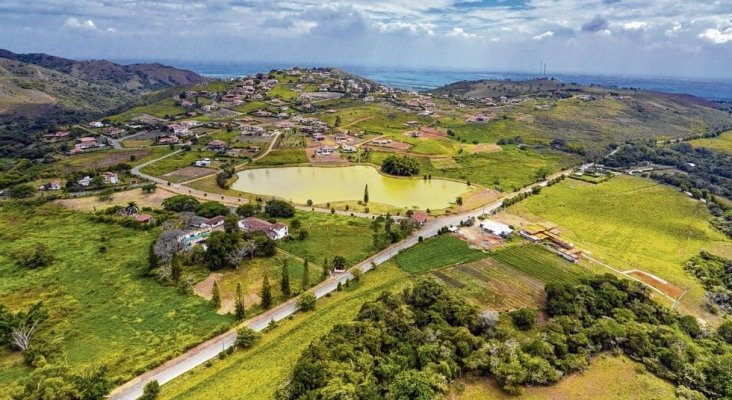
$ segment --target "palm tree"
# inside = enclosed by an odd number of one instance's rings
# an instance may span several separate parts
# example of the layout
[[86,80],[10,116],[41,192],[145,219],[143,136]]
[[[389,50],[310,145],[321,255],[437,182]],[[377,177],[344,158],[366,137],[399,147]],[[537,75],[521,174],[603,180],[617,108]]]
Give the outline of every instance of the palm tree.
[[124,209],[124,213],[127,215],[134,215],[138,213],[139,209],[138,205],[134,201],[130,201]]

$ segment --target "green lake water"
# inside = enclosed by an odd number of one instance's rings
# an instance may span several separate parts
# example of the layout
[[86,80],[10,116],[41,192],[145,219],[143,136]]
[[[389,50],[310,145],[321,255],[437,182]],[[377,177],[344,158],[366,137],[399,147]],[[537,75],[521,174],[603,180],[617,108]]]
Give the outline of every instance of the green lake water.
[[340,201],[357,201],[363,199],[365,185],[368,185],[369,201],[400,207],[416,207],[420,209],[438,209],[448,207],[459,195],[468,191],[469,187],[464,183],[438,179],[433,180],[394,178],[380,174],[373,166],[347,166],[345,167],[293,167],[253,169],[239,172],[237,181],[232,185],[232,189],[267,196],[274,196],[303,204],[309,199],[316,204]]

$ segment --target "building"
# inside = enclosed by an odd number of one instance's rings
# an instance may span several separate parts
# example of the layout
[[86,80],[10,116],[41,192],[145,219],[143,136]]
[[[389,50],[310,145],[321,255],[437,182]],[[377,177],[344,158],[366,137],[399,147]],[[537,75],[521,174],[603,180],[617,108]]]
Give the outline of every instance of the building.
[[102,174],[105,181],[106,182],[111,184],[115,184],[119,183],[119,178],[117,173],[111,172],[105,172]]
[[428,218],[428,214],[426,212],[422,211],[415,211],[412,216],[412,219],[421,225],[425,224]]
[[210,158],[206,158],[202,160],[198,160],[195,162],[195,166],[200,167],[208,167],[211,165],[211,161]]
[[357,148],[353,146],[349,145],[343,145],[342,144],[341,149],[344,153],[353,153],[357,152]]
[[98,143],[95,137],[82,137],[77,140],[78,141],[75,146],[77,149],[84,150],[98,147]]
[[282,223],[270,223],[254,217],[249,217],[239,221],[238,224],[241,229],[247,232],[264,232],[270,239],[277,240],[284,238],[289,235],[288,226]]
[[181,140],[176,136],[171,135],[169,136],[164,136],[158,137],[157,142],[157,143],[162,145],[169,144],[176,144]]
[[497,236],[506,237],[510,235],[513,231],[508,225],[490,220],[485,220],[480,223],[480,227],[485,231]]
[[149,224],[152,220],[152,216],[148,214],[136,214],[134,217],[136,221],[145,224]]
[[213,140],[207,145],[207,149],[218,152],[221,152],[226,150],[226,142],[225,142],[221,140]]
[[61,190],[61,181],[57,179],[45,184],[41,185],[38,190]]

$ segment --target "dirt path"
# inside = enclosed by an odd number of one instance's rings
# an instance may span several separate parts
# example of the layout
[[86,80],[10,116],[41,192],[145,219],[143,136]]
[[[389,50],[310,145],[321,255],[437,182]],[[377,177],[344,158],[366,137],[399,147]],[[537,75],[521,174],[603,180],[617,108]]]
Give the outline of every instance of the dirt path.
[[356,124],[369,120],[373,118],[373,116],[365,116],[367,117],[362,117],[348,123],[348,124],[341,126],[341,128],[348,128]]

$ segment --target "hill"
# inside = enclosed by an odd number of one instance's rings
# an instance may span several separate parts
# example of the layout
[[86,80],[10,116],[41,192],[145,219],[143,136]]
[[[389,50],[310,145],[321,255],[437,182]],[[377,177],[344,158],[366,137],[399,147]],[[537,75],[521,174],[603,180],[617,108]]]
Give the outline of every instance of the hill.
[[9,51],[0,49],[0,58],[28,63],[52,70],[64,73],[87,82],[110,85],[122,90],[134,92],[157,90],[173,86],[196,84],[202,82],[206,79],[192,71],[183,70],[157,63],[123,65],[104,60],[86,60],[82,61],[63,58],[42,53],[17,54]]

